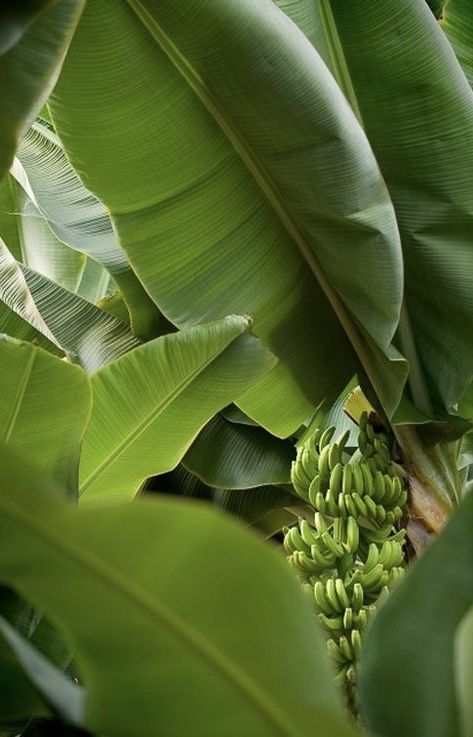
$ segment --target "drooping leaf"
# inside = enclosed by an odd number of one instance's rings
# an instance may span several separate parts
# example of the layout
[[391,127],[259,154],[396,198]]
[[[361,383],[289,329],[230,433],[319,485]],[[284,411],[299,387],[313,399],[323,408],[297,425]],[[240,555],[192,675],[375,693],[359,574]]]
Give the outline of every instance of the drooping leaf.
[[84,440],[80,470],[80,491],[82,501],[115,498],[131,498],[146,478],[171,470],[177,465],[204,424],[223,407],[239,396],[274,365],[275,357],[254,337],[248,333],[249,321],[245,317],[231,316],[222,320],[161,337],[139,347],[106,366],[92,376],[93,410]]
[[72,493],[76,492],[80,445],[90,413],[91,395],[87,377],[81,369],[65,362],[29,343],[22,342],[0,335],[0,373],[2,390],[0,394],[0,442],[11,446],[32,458],[44,472]]
[[[5,314],[5,324],[4,332],[18,338],[33,339],[38,334],[45,340],[66,352],[81,364],[88,372],[95,371],[108,362],[137,346],[139,342],[122,322],[29,268],[16,262],[0,239],[0,299],[3,304],[0,317]],[[35,330],[24,335],[19,334],[24,328],[26,322]],[[4,311],[3,305],[14,315]]]
[[445,9],[441,26],[445,32],[468,79],[472,87],[473,85],[473,11],[472,4],[467,0],[448,0]]
[[265,486],[260,488],[243,490],[227,489],[215,489],[213,496],[213,503],[228,513],[241,519],[252,525],[260,520],[273,511],[280,511],[287,507],[296,506],[299,500],[290,494],[287,488],[274,486]]
[[457,510],[452,519],[379,610],[366,638],[361,663],[361,697],[364,716],[369,729],[383,737],[460,737],[459,711],[455,693],[454,670],[454,640],[459,624],[473,604],[473,539],[471,533],[473,526],[473,495],[469,494]]
[[20,199],[19,225],[21,229],[23,252],[22,262],[36,271],[68,290],[74,292],[78,290],[86,264],[87,257],[70,249],[57,239],[37,208],[24,194]]
[[35,473],[24,463],[17,474],[16,460],[1,452],[3,486],[0,492],[0,533],[7,553],[0,558],[0,577],[24,590],[30,599],[60,623],[77,657],[77,662],[88,694],[84,726],[91,731],[116,737],[165,735],[169,737],[221,737],[222,733],[230,737],[313,737],[314,733],[348,737],[353,733],[342,717],[322,643],[309,606],[283,557],[220,515],[200,505],[159,500],[140,500],[133,504],[76,510],[42,492]]
[[243,0],[235,3],[135,0],[120,3],[92,0],[87,7],[58,84],[50,101],[52,117],[68,155],[85,183],[108,206],[122,245],[145,288],[172,322],[182,327],[235,312],[252,314],[256,331],[280,359],[276,369],[239,401],[244,411],[280,437],[294,433],[323,398],[334,399],[356,370],[355,354],[339,323],[343,323],[391,412],[396,408],[407,369],[389,345],[397,324],[402,293],[402,263],[397,228],[391,204],[369,144],[339,89],[311,45],[272,3]]
[[39,2],[16,3],[13,10],[9,2],[2,12],[0,41],[2,46],[0,58],[0,180],[5,175],[11,165],[18,142],[47,99],[56,80],[86,0],[59,0],[53,3]]
[[63,352],[56,344],[52,342],[36,329],[28,322],[19,316],[16,312],[11,309],[0,299],[0,334],[5,334],[20,340],[32,342],[44,348],[55,355],[64,356]]
[[[324,58],[359,117],[378,161],[395,207],[401,236],[406,278],[405,303],[397,339],[404,354],[410,361],[410,392],[416,408],[424,413],[424,421],[453,408],[473,377],[473,344],[471,340],[471,325],[473,318],[473,273],[471,269],[473,216],[471,193],[473,186],[473,95],[451,48],[426,3],[401,0],[395,3],[331,0],[299,0],[295,2],[277,0],[278,4],[297,21]],[[405,403],[395,419],[402,421],[416,420]]]
[[29,129],[22,142],[12,172],[31,200],[47,220],[56,237],[68,246],[92,257],[106,268],[114,278],[123,293],[130,311],[135,332],[144,336],[155,334],[162,320],[159,312],[146,293],[134,274],[112,228],[109,216],[105,208],[85,187],[67,159],[57,135],[49,126],[37,121]]
[[295,456],[295,449],[291,442],[280,440],[261,428],[232,423],[221,415],[217,415],[204,427],[184,457],[183,462],[187,469],[198,476],[207,484],[214,487],[240,489],[273,484],[290,483],[291,462]]

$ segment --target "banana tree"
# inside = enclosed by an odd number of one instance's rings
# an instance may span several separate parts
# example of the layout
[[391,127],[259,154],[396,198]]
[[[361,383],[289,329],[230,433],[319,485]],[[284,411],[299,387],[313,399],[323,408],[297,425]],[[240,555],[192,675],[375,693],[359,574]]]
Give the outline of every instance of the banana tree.
[[[87,504],[134,497],[149,476],[167,474],[179,463],[178,484],[186,484],[191,472],[217,490],[209,496],[231,507],[237,494],[249,501],[269,490],[267,506],[292,508],[287,498],[293,438],[301,442],[333,405],[343,406],[347,387],[360,384],[409,482],[409,535],[419,553],[430,533],[439,533],[465,493],[473,412],[472,280],[473,94],[471,87],[473,10],[465,0],[427,4],[422,0],[402,0],[392,7],[380,1],[236,0],[229,2],[166,0],[67,0],[36,4],[22,12],[7,9],[0,68],[5,99],[21,91],[4,109],[0,228],[0,323],[4,332],[37,343],[30,353],[7,341],[3,350],[25,367],[18,394],[27,397],[44,350],[55,372],[72,368],[83,383],[82,415],[68,454],[42,429],[49,483],[60,483]],[[469,734],[467,708],[449,680],[436,679],[428,694],[418,688],[428,669],[407,680],[411,703],[406,724],[399,717],[393,684],[398,638],[383,644],[393,621],[410,621],[418,580],[424,608],[440,606],[442,585],[429,600],[433,571],[445,559],[467,571],[469,498],[450,525],[377,616],[362,659],[361,699],[365,721],[379,734]],[[56,621],[69,623],[68,639],[93,683],[89,717],[69,721],[95,731],[119,734],[121,717],[103,722],[97,703],[109,703],[110,672],[99,669],[75,617],[41,587],[6,564],[2,575]],[[278,694],[267,690],[266,676],[251,686],[259,695],[253,706],[266,716],[266,731],[240,703],[238,729],[253,734],[307,734],[313,724],[328,731],[317,705],[301,704],[300,721],[277,711]],[[5,406],[5,441],[41,465],[42,445],[33,450],[23,439],[36,425],[23,400],[24,412]],[[5,535],[21,535],[28,554],[50,561],[52,540],[32,541],[25,495],[15,513],[9,500]],[[472,596],[458,594],[436,667],[453,668],[452,643]],[[80,522],[45,503],[37,513],[61,521],[74,543],[65,571],[85,545]],[[334,729],[345,735],[330,695],[323,696]],[[7,625],[1,630],[22,663],[25,642],[13,640]],[[191,721],[174,724],[165,716],[166,734],[192,731]],[[251,670],[248,662],[231,671],[238,690]],[[94,570],[83,596],[101,598]],[[206,734],[218,734],[218,714],[208,710]],[[107,547],[109,566],[123,565],[112,539]],[[37,77],[24,70],[32,48],[38,56]],[[436,720],[419,717],[439,695]],[[102,530],[99,510],[90,509],[91,529]],[[43,693],[40,699],[64,715],[56,697]],[[138,728],[145,733],[159,716],[151,711]],[[409,669],[423,651],[413,647],[405,655]],[[162,597],[143,580],[141,597]],[[228,642],[222,645],[227,664],[235,656]],[[176,526],[173,545],[189,532]],[[33,490],[33,471],[21,484]],[[458,587],[472,588],[467,572]],[[135,530],[145,525],[139,508]],[[79,466],[79,478],[63,473]],[[468,626],[461,642],[472,642]],[[146,711],[147,695],[137,702]],[[409,639],[416,627],[404,627]],[[238,555],[239,542],[228,553]]]

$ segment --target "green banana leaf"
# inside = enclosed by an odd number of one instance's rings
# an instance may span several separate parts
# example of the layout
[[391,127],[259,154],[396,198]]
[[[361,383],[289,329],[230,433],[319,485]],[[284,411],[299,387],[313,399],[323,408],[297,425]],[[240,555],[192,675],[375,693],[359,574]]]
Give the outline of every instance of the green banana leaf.
[[231,316],[222,320],[191,328],[150,341],[102,368],[92,376],[93,410],[84,439],[80,467],[80,486],[81,502],[115,498],[131,499],[146,478],[171,470],[177,465],[204,424],[223,407],[239,396],[252,384],[273,367],[276,359],[248,330],[250,324],[247,317]]
[[[473,94],[457,61],[438,24],[425,3],[400,0],[395,3],[331,0],[289,2],[278,0],[278,4],[298,22],[327,63],[361,121],[378,161],[395,207],[401,235],[405,269],[405,302],[397,338],[399,347],[410,362],[410,393],[416,407],[429,417],[443,414],[455,406],[473,376],[473,343],[471,339],[471,325],[473,321],[473,271],[470,267],[472,256],[473,208],[471,194],[473,187]],[[404,411],[395,418],[400,421],[416,420]]]
[[454,640],[460,623],[473,604],[473,541],[471,533],[473,526],[473,494],[469,494],[458,508],[450,522],[413,567],[380,609],[367,635],[361,659],[361,684],[360,691],[363,713],[368,727],[381,737],[460,737],[460,717],[455,693],[454,670]]
[[[116,292],[116,286],[114,281],[110,274],[96,261],[92,258],[88,256],[86,264],[76,291],[79,296],[95,305],[96,305],[105,297],[112,293]],[[129,324],[130,320],[128,309],[125,302],[123,302],[126,315],[126,320],[121,320]]]
[[472,3],[468,0],[448,0],[445,10],[441,25],[447,36],[451,44],[471,86],[473,86],[473,10]]
[[[70,291],[77,292],[79,288],[87,261],[86,256],[71,249],[65,245],[53,234],[46,221],[32,201],[20,189],[17,204],[18,214],[17,218],[23,253],[20,261]],[[4,242],[8,243],[6,237]]]
[[55,83],[86,0],[59,0],[53,4],[44,2],[15,4],[14,10],[8,2],[1,15],[0,56],[0,180],[5,175],[11,165],[18,142],[47,99]]
[[77,492],[77,481],[80,446],[91,408],[91,394],[87,377],[81,369],[59,359],[36,346],[0,335],[0,372],[2,391],[0,395],[0,441],[24,453],[33,459],[43,471],[73,494]]
[[286,507],[295,507],[300,501],[287,490],[292,487],[286,486],[272,486],[268,485],[255,488],[243,489],[231,489],[213,488],[201,481],[199,477],[188,471],[181,462],[170,472],[156,476],[148,481],[144,490],[145,494],[164,494],[175,495],[204,500],[238,518],[253,527],[265,516],[274,512],[281,512]]
[[[300,501],[288,491],[289,486],[265,486],[257,489],[236,490],[232,489],[215,489],[213,496],[213,503],[226,512],[244,521],[249,525],[257,528],[259,522],[272,512],[282,513],[288,507],[295,508]],[[290,520],[294,521],[293,513]]]
[[135,276],[115,235],[106,209],[84,186],[67,159],[57,136],[50,126],[37,120],[24,136],[11,171],[30,199],[47,220],[56,237],[71,248],[91,256],[108,270],[117,283],[123,294],[130,312],[135,333],[147,337],[154,335],[160,326],[161,316]]
[[290,483],[291,463],[295,456],[293,443],[277,439],[261,428],[232,423],[221,415],[216,415],[202,430],[184,457],[183,464],[191,472],[195,474],[207,484],[214,487],[233,489],[245,489],[259,486],[286,483]]
[[0,534],[6,550],[0,561],[0,578],[20,587],[35,604],[61,624],[74,651],[87,694],[84,728],[114,737],[136,734],[153,737],[159,732],[167,737],[222,737],[308,737],[317,734],[346,737],[354,734],[343,717],[327,663],[324,644],[314,624],[311,609],[283,557],[222,516],[198,504],[158,500],[139,500],[135,504],[76,510],[40,488],[36,472],[23,463],[17,472],[17,460],[1,451],[2,483],[0,494]]
[[[83,721],[84,703],[85,694],[82,688],[76,684],[57,668],[49,663],[46,659],[0,615],[0,651],[4,646],[4,641],[14,654],[16,668],[21,667],[25,676],[50,707],[64,720],[72,724],[80,725]],[[20,702],[19,714],[11,716],[10,698],[16,701],[19,695],[15,692],[18,685],[18,677],[12,682],[3,683],[7,690],[2,690],[2,704],[7,703],[7,716],[0,710],[0,719],[15,719],[35,715],[48,713],[48,709],[42,709],[36,705],[33,712],[26,710],[26,706],[31,706],[31,700],[27,703],[26,699]],[[2,681],[6,681],[5,674],[2,657],[0,661],[0,677]]]
[[16,262],[0,239],[0,325],[5,333],[21,339],[32,340],[41,335],[43,348],[53,347],[56,352],[66,352],[88,372],[95,371],[110,361],[138,345],[139,341],[133,336],[124,323],[29,268]]
[[5,334],[20,340],[32,342],[55,355],[61,356],[65,355],[59,347],[44,336],[41,332],[37,330],[28,322],[20,317],[15,311],[11,309],[0,299],[0,334]]
[[291,22],[270,2],[202,2],[194,4],[181,0],[89,1],[49,105],[56,128],[71,161],[85,183],[108,207],[121,243],[140,280],[168,319],[181,328],[231,313],[251,313],[255,331],[280,359],[274,371],[239,399],[243,410],[276,435],[287,436],[296,430],[323,399],[334,400],[358,367],[351,340],[391,414],[396,409],[407,369],[390,345],[401,307],[403,274],[399,238],[392,205],[368,142],[352,111],[318,55]]

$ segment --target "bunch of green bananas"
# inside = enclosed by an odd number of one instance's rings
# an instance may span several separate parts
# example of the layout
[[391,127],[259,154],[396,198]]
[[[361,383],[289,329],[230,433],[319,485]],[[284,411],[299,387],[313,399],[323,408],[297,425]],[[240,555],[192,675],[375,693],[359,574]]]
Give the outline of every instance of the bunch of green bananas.
[[354,698],[356,678],[356,664],[362,644],[363,635],[379,601],[404,572],[404,546],[405,531],[402,526],[407,498],[404,478],[400,467],[392,462],[388,438],[384,433],[376,433],[365,412],[360,419],[358,443],[360,453],[358,461],[352,461],[345,451],[348,433],[332,442],[335,428],[315,432],[309,441],[299,447],[292,468],[292,483],[299,496],[315,510],[312,522],[301,517],[295,525],[285,529],[284,546],[290,564],[294,567],[313,602],[320,621],[328,634],[327,648],[337,668],[337,681],[344,686],[350,701]]

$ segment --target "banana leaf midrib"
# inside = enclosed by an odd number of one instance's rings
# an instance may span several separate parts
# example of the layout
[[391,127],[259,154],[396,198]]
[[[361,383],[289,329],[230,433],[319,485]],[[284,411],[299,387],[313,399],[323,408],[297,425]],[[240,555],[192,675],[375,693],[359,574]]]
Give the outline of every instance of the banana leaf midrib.
[[228,140],[260,187],[263,194],[270,203],[284,227],[302,255],[335,313],[374,386],[379,388],[378,394],[382,396],[383,392],[377,379],[377,370],[371,359],[370,352],[359,327],[353,319],[337,292],[331,285],[319,263],[304,233],[286,207],[280,193],[265,169],[258,160],[251,148],[242,137],[228,118],[216,99],[212,95],[205,82],[139,0],[127,0],[129,5],[160,47],[193,90],[224,133]]
[[[80,547],[71,539],[59,534],[62,527],[44,523],[40,516],[31,513],[0,494],[0,506],[2,513],[20,527],[24,527],[44,544],[51,547],[99,579],[108,587],[131,602],[153,621],[157,622],[179,641],[191,648],[194,653],[212,669],[221,675],[268,725],[276,737],[297,737],[296,728],[281,711],[279,705],[265,695],[255,681],[231,661],[215,646],[187,623],[175,612],[168,609],[163,603],[151,600],[147,594],[101,558],[91,556],[84,547]],[[88,514],[84,510],[79,514]]]

